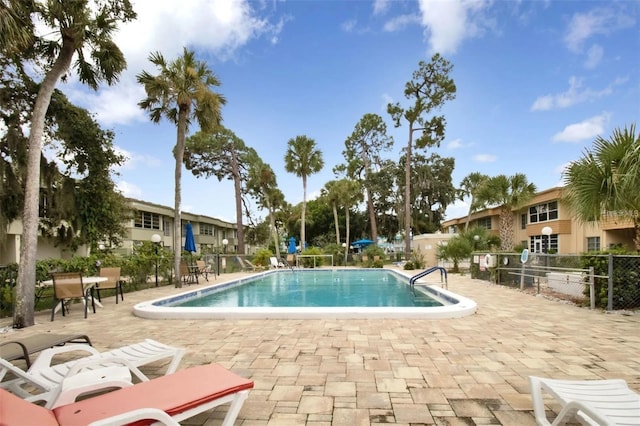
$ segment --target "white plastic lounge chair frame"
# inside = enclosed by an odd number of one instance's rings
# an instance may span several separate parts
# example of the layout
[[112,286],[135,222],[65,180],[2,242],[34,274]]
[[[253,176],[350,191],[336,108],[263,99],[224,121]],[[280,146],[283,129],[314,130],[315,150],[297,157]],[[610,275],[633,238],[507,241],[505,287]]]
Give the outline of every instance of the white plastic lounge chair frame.
[[[94,392],[100,388],[92,383],[83,384],[83,380],[62,384],[70,396],[62,395],[62,400],[69,402],[54,409],[39,407],[0,390],[0,424],[37,424],[41,426],[87,424],[97,426],[129,424],[138,420],[154,419],[168,425],[177,425],[181,421],[223,404],[231,403],[222,424],[226,426],[233,425],[254,382],[239,376],[217,364],[210,364],[181,370],[176,373],[133,385],[116,380],[103,383],[103,389],[116,387],[121,389],[73,402],[74,395],[83,395],[86,391]],[[107,367],[111,369],[120,367]]]
[[[558,380],[529,376],[535,418],[538,425],[561,425],[576,418],[584,424],[591,425],[640,425],[640,395],[632,391],[624,380],[615,379],[611,380]],[[543,391],[549,392],[561,405],[561,410],[555,420],[551,423],[547,420],[543,398]]]
[[[185,351],[181,348],[172,347],[150,339],[104,352],[100,352],[91,346],[82,344],[69,344],[44,350],[27,371],[23,371],[4,360],[0,360],[0,381],[9,370],[18,378],[0,383],[0,387],[7,389],[29,401],[44,401],[49,405],[63,380],[84,370],[89,370],[110,365],[125,365],[141,381],[149,380],[137,367],[166,359],[170,359],[165,375],[176,371]],[[53,358],[61,353],[82,352],[89,354],[82,358],[58,364],[52,365]],[[35,395],[22,388],[31,385],[42,391]]]
[[270,257],[270,266],[273,268],[278,269],[285,266],[281,263],[283,262],[279,262],[277,258],[274,256],[275,257]]

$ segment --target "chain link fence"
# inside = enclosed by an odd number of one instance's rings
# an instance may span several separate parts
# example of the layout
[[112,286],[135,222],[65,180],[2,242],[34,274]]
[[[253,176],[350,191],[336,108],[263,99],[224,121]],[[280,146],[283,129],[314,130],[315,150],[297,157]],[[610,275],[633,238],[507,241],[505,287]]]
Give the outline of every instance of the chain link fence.
[[521,254],[516,253],[473,253],[470,265],[471,277],[490,281],[497,284],[518,288],[528,292],[548,295],[597,308],[609,310],[640,310],[640,255],[591,254],[573,255],[544,254],[540,253],[529,254],[524,263]]

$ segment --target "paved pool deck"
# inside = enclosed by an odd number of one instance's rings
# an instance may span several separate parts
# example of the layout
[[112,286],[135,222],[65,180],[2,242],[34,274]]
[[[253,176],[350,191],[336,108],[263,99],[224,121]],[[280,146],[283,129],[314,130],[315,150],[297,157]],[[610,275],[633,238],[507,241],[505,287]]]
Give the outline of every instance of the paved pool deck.
[[[57,313],[55,321],[50,322],[50,311],[38,313],[34,327],[0,333],[0,341],[40,333],[87,333],[98,350],[105,350],[149,338],[188,349],[180,368],[214,362],[256,382],[235,424],[242,425],[463,425],[534,425],[528,379],[529,375],[576,379],[622,378],[640,393],[640,313],[628,315],[595,311],[450,273],[448,286],[451,291],[475,300],[479,306],[476,313],[465,318],[431,320],[411,319],[370,319],[148,320],[132,316],[132,308],[136,303],[185,291],[171,286],[155,287],[125,294],[125,300],[116,305],[114,297],[103,299],[104,306],[85,320],[78,304],[66,318]],[[188,425],[220,425],[226,406],[199,415],[182,423]],[[142,369],[151,377],[161,374],[162,364],[157,363]],[[225,274],[211,284],[248,274]],[[10,325],[10,319],[3,319],[0,326]],[[557,411],[557,406],[550,401],[549,409]]]

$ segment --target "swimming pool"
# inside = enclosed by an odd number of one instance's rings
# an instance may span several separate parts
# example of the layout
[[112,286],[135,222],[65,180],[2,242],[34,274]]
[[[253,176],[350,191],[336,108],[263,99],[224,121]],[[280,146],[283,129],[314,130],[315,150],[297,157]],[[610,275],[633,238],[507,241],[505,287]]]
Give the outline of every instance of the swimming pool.
[[[212,319],[235,318],[450,318],[471,315],[476,309],[475,302],[437,286],[418,282],[415,286],[415,295],[408,283],[410,276],[388,269],[356,269],[350,268],[330,269],[321,269],[269,271],[222,283],[191,290],[172,296],[141,303],[134,306],[134,315],[152,319]],[[201,306],[206,302],[209,306]]]

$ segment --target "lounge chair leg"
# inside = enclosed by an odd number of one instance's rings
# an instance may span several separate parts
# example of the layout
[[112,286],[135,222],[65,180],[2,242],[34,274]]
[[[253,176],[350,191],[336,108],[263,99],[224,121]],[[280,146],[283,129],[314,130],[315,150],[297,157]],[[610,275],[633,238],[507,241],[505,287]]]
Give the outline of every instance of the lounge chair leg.
[[233,426],[238,415],[242,407],[244,402],[248,396],[248,391],[244,390],[237,393],[234,398],[224,419],[222,425],[225,426]]

